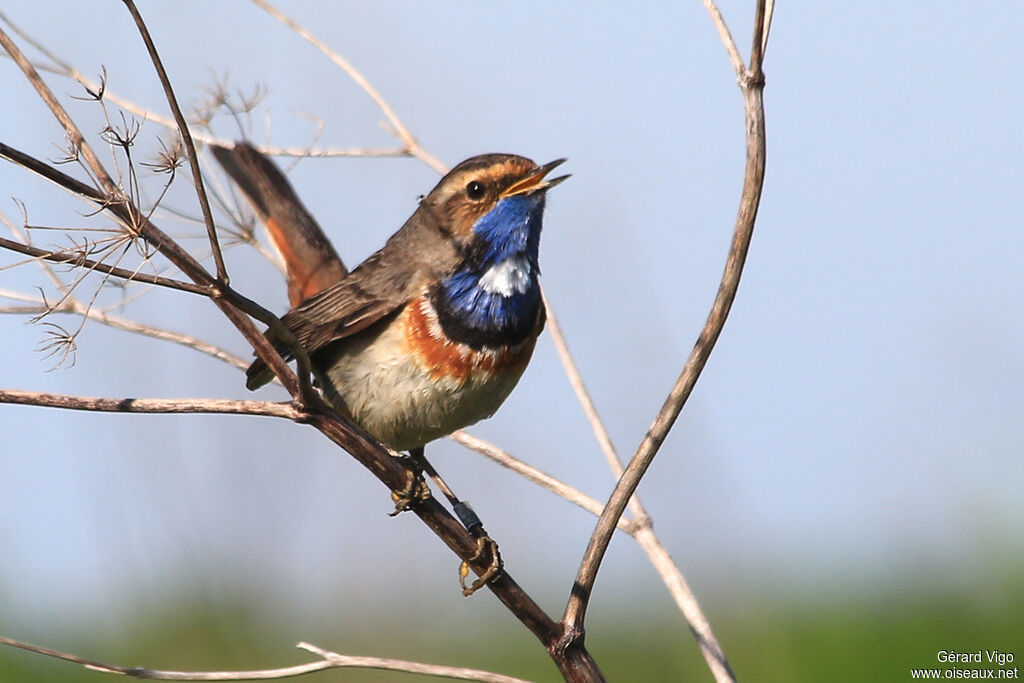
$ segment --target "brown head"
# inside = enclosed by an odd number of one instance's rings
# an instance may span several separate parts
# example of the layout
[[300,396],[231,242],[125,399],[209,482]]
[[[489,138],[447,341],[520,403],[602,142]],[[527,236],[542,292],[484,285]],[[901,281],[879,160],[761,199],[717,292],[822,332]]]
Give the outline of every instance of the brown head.
[[567,178],[562,176],[547,181],[545,175],[566,160],[560,159],[539,167],[533,160],[521,156],[508,154],[486,154],[469,158],[453,168],[423,200],[422,207],[434,215],[439,225],[455,238],[470,239],[475,223],[494,208],[501,199],[516,195],[544,192]]

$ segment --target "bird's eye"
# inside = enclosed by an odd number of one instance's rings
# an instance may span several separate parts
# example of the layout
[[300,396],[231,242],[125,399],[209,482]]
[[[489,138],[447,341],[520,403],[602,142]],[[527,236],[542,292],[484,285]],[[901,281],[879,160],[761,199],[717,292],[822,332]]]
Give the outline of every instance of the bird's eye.
[[486,186],[475,180],[468,183],[466,187],[467,196],[473,200],[478,200],[483,198],[486,193]]

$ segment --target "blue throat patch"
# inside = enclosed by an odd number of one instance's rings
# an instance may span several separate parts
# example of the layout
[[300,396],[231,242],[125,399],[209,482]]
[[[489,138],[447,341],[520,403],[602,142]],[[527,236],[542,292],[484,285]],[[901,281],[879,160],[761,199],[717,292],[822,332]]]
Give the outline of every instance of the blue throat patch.
[[[475,254],[455,273],[441,284],[435,304],[442,325],[449,337],[476,347],[518,343],[527,337],[532,331],[541,302],[540,298],[538,257],[544,200],[544,194],[516,195],[502,199],[473,225],[473,233],[478,245],[474,250]],[[503,273],[496,282],[495,273]]]

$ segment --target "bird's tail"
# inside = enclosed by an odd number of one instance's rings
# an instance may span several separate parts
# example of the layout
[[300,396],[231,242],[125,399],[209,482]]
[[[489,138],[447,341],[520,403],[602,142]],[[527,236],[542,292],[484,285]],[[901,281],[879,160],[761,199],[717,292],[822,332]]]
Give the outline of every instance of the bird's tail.
[[247,143],[239,142],[232,148],[212,146],[211,150],[215,158],[247,198],[264,224],[274,247],[286,265],[289,300],[293,307],[345,277],[348,271],[321,228],[304,206],[286,178],[271,160]]
[[[289,300],[293,307],[347,276],[347,270],[320,226],[305,208],[289,182],[271,160],[247,143],[239,142],[232,148],[210,146],[215,158],[249,201],[265,226],[271,242],[285,263]],[[252,391],[273,380],[273,375],[262,360],[256,359],[246,372],[246,386]]]

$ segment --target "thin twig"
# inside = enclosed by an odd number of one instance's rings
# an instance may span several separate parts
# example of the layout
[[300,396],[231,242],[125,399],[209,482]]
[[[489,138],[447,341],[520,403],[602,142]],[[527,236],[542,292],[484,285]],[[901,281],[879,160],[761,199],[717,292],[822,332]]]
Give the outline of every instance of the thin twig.
[[[512,456],[507,452],[488,442],[462,430],[458,430],[449,435],[452,440],[480,454],[494,462],[522,476],[528,480],[546,489],[596,516],[600,515],[604,507],[602,503],[571,486]],[[630,520],[621,518],[618,525],[620,529],[629,533],[633,526]]]
[[730,61],[738,76],[742,76],[747,71],[738,49],[725,20],[714,0],[702,0],[703,3],[719,33],[720,39],[728,53]]
[[0,45],[11,57],[27,77],[45,103],[61,124],[69,138],[72,149],[83,156],[93,174],[98,180],[107,196],[113,199],[121,199],[123,194],[106,171],[77,126],[40,76],[33,65],[10,39],[6,33],[0,30]]
[[542,298],[547,314],[547,329],[574,393],[581,406],[602,451],[615,477],[620,477],[622,473],[622,465],[603,421],[599,415],[568,346],[557,317],[546,292],[542,290]]
[[265,0],[250,0],[255,4],[315,47],[348,75],[375,103],[387,119],[389,124],[389,129],[401,142],[406,153],[419,159],[439,173],[445,173],[447,169],[441,161],[422,148],[396,114],[390,105],[357,68],[353,66],[350,62],[319,39],[293,19],[282,12]]
[[0,247],[50,262],[57,263],[68,263],[80,268],[102,272],[122,279],[128,282],[139,282],[206,296],[209,294],[209,288],[192,283],[122,268],[102,262],[83,258],[80,254],[49,250],[38,248],[5,238],[0,238]]
[[[140,229],[143,237],[196,283],[208,287],[206,293],[236,327],[281,380],[286,389],[294,396],[301,394],[307,402],[313,400],[314,393],[308,379],[310,365],[308,356],[279,318],[263,307],[216,281],[199,262],[145,217],[137,218],[139,212],[126,201],[110,201],[107,196],[44,162],[0,142],[0,155],[69,191],[91,200],[102,209],[127,222],[141,221]],[[246,316],[251,316],[268,325],[282,342],[290,344],[301,371],[297,379],[274,347]],[[52,94],[33,68],[24,72],[38,90]],[[24,57],[1,29],[0,42],[9,51],[20,56],[18,64],[24,63]],[[103,167],[99,166],[100,174],[107,175]]]
[[294,420],[301,419],[301,414],[291,402],[277,402],[195,398],[182,399],[89,397],[20,390],[0,389],[0,403],[100,412],[137,413],[158,413],[171,414],[182,413],[233,414],[277,417]]
[[304,642],[295,646],[321,657],[321,661],[279,668],[258,670],[195,672],[158,670],[140,667],[130,667],[103,663],[76,655],[46,648],[0,636],[0,644],[81,665],[88,669],[100,672],[124,675],[134,679],[185,681],[224,681],[277,680],[295,677],[323,670],[345,668],[359,668],[394,671],[453,679],[475,681],[486,683],[531,683],[522,679],[468,668],[433,665],[394,659],[341,655]]
[[[11,20],[9,16],[0,9],[0,21],[8,25],[12,31],[54,63],[50,65],[34,63],[37,69],[72,79],[91,92],[103,91],[103,99],[112,102],[122,109],[152,123],[177,131],[179,126],[174,120],[142,106],[122,96],[108,87],[101,87],[100,83],[89,77],[61,58]],[[302,158],[373,157],[410,157],[407,147],[370,148],[354,147],[288,147],[264,145],[253,145],[262,153],[270,156]],[[230,146],[233,141],[205,133],[190,126],[189,130],[194,140],[209,145]]]
[[147,26],[133,0],[122,0],[128,9],[145,44],[173,114],[179,133],[182,137],[191,169],[196,193],[202,213],[219,279],[226,285],[229,280],[216,232],[216,228],[203,181],[197,153],[187,122],[174,94],[173,88]]
[[761,53],[763,54],[767,48],[774,11],[775,0],[766,0],[764,9],[765,15],[761,43]]
[[30,315],[48,313],[58,313],[82,316],[99,323],[113,328],[148,337],[181,345],[190,348],[240,369],[246,369],[250,362],[199,338],[150,325],[85,306],[76,298],[69,298],[59,305],[54,306],[39,298],[1,290],[0,296],[27,302],[25,306],[0,307],[0,314],[21,314]]

